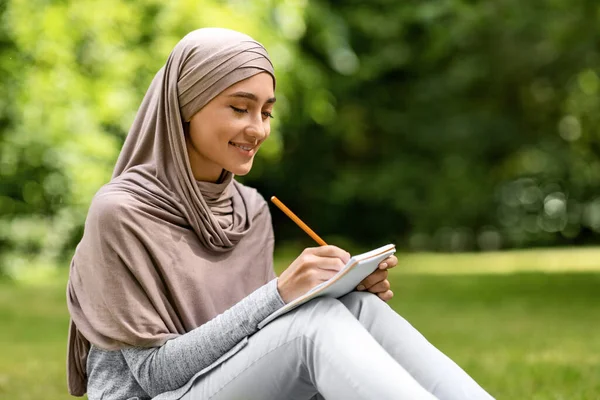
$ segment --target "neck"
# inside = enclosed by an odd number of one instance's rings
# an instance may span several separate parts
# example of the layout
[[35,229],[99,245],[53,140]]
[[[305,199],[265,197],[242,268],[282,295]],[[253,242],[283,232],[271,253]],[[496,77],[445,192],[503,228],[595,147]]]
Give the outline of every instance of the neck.
[[211,173],[206,173],[204,169],[200,171],[195,169],[193,164],[191,164],[192,170],[193,175],[196,181],[202,181],[206,182],[217,183],[221,182],[223,174],[224,174],[224,170],[222,168],[219,172]]

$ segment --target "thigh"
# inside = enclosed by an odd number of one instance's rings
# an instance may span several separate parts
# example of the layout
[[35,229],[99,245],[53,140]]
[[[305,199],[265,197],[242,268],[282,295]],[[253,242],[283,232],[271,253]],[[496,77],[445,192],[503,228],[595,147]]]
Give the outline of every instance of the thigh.
[[329,298],[319,298],[311,301],[272,322],[248,339],[248,345],[195,380],[191,389],[181,400],[267,400],[271,399],[302,400],[317,399],[317,391],[329,398],[341,398],[349,400],[384,399],[433,399],[430,395],[379,345],[341,301]]
[[180,400],[255,400],[267,400],[272,399],[309,400],[317,393],[302,358],[304,334],[298,327],[310,323],[303,306],[277,319],[249,337],[247,345],[230,358],[195,380],[190,390]]

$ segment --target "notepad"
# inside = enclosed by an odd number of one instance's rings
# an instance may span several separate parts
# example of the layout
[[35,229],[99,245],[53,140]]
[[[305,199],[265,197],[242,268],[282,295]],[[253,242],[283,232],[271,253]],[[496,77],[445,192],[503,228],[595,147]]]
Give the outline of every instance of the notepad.
[[270,315],[258,324],[258,328],[261,329],[269,323],[280,316],[317,297],[325,296],[336,298],[340,297],[354,290],[359,283],[377,269],[379,264],[386,258],[395,253],[395,245],[389,244],[379,248],[351,257],[347,264],[335,275],[328,280],[316,286],[306,293],[292,301]]

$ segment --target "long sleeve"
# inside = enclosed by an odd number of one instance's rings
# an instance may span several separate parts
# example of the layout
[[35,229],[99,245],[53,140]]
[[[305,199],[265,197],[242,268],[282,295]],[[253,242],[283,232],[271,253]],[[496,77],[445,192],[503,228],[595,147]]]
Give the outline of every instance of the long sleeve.
[[256,332],[258,323],[284,305],[277,289],[277,279],[274,279],[249,295],[229,309],[203,325],[183,335],[168,341],[161,347],[149,348],[134,347],[121,350],[127,364],[138,383],[149,395],[154,396],[164,392],[174,390],[184,385],[198,372],[210,365],[244,338]]

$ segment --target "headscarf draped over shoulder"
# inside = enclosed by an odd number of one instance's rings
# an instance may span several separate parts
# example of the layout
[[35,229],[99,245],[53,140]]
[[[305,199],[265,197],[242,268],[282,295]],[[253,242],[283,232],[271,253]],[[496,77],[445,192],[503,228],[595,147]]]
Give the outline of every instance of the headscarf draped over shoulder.
[[143,100],[117,161],[111,181],[100,189],[92,201],[85,225],[84,234],[72,260],[67,291],[67,301],[71,317],[67,365],[69,392],[81,396],[86,392],[86,360],[91,344],[111,351],[128,346],[158,346],[201,325],[222,312],[274,277],[272,267],[273,233],[267,204],[257,192],[236,182],[228,171],[219,183],[197,182],[192,174],[186,149],[183,124],[212,99],[231,85],[262,72],[271,73],[275,87],[273,66],[264,47],[248,36],[228,29],[206,28],[190,32],[175,46],[166,63],[155,76]]

